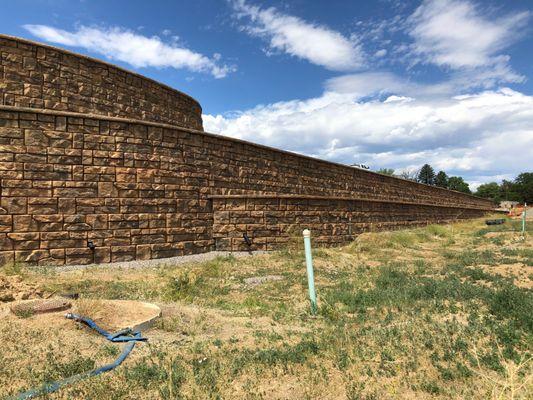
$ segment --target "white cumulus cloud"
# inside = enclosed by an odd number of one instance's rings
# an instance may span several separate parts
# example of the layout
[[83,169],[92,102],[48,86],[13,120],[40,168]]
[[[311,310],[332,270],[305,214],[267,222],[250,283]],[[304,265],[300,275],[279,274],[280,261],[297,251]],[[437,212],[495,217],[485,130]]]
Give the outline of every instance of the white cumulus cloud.
[[401,95],[403,87],[398,86],[398,96],[390,96],[382,100],[358,100],[364,94],[359,86],[356,94],[338,93],[328,90],[319,97],[306,100],[286,101],[258,107],[231,115],[204,115],[204,126],[206,130],[347,164],[363,161],[374,169],[393,168],[398,171],[418,168],[426,162],[449,173],[461,175],[473,183],[485,180],[489,177],[511,176],[530,169],[533,156],[533,97],[506,88],[458,96],[443,95],[419,100]]
[[451,0],[425,0],[408,19],[408,33],[415,40],[411,47],[413,54],[420,57],[423,61],[440,66],[454,69],[483,67],[496,65],[500,68],[507,63],[508,57],[499,53],[518,39],[520,30],[527,24],[530,15],[528,11],[518,12],[496,17],[490,15],[481,9],[481,4],[476,4],[469,1]]
[[72,32],[45,25],[24,25],[24,28],[37,37],[48,42],[74,47],[80,47],[102,55],[111,60],[118,60],[129,64],[137,68],[146,67],[185,69],[195,72],[202,72],[211,74],[214,78],[223,78],[233,71],[236,67],[220,64],[218,57],[211,58],[174,43],[165,43],[158,36],[147,37],[127,29],[119,27],[95,27],[81,26]]
[[268,41],[269,50],[283,52],[331,70],[342,71],[347,71],[359,68],[364,64],[364,56],[361,46],[353,40],[346,37],[340,33],[325,26],[308,22],[300,18],[280,12],[275,8],[262,9],[258,6],[252,5],[243,0],[235,0],[231,2],[238,18],[247,20],[244,30],[251,35],[263,38]]

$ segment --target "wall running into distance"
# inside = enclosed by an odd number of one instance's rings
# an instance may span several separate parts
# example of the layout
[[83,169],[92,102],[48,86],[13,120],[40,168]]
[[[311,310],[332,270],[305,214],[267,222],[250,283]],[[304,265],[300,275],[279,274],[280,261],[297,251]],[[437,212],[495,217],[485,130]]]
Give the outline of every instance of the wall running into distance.
[[[190,97],[140,76],[92,59],[24,40],[0,35],[0,262],[21,261],[40,264],[82,264],[157,258],[219,250],[275,249],[285,244],[294,232],[305,227],[312,229],[315,242],[325,245],[344,243],[363,231],[404,227],[480,216],[493,207],[490,201],[467,195],[203,132],[201,128],[200,106]],[[252,240],[249,247],[243,240],[244,232]]]

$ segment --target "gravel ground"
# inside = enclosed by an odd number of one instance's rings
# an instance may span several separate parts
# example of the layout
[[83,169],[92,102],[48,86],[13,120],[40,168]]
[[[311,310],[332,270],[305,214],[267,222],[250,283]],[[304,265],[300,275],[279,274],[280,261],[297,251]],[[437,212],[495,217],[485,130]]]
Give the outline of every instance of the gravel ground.
[[254,255],[267,253],[266,251],[238,252],[212,251],[212,252],[158,259],[144,260],[139,260],[124,262],[105,263],[99,264],[75,265],[61,266],[53,267],[55,271],[63,272],[90,268],[121,268],[125,269],[134,268],[157,268],[172,265],[172,266],[189,263],[202,262],[211,260],[217,257],[222,257],[231,255],[237,258],[253,256]]

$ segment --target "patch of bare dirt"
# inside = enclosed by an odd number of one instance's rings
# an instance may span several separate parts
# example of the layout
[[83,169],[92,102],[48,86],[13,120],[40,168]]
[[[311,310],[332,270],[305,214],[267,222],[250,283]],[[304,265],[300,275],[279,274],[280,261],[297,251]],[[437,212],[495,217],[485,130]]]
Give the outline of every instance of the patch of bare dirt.
[[217,339],[226,340],[234,339],[238,340],[241,346],[253,346],[255,342],[253,336],[258,331],[285,334],[289,332],[307,332],[307,329],[298,325],[282,325],[267,317],[233,316],[228,312],[191,305],[175,304],[161,305],[162,313],[162,318],[156,326],[159,330],[158,334],[164,337],[175,338],[175,334],[179,334],[185,337],[194,337],[209,340]]
[[[59,312],[43,314],[37,314],[25,318],[21,318],[9,312],[0,322],[0,340],[2,341],[1,356],[5,364],[2,365],[10,379],[0,382],[1,394],[5,390],[16,388],[18,392],[22,387],[28,387],[28,376],[18,373],[36,368],[42,369],[50,362],[46,357],[52,355],[62,361],[71,360],[74,355],[94,358],[101,347],[106,344],[105,339],[86,328],[80,329],[79,324],[65,318],[64,312]],[[112,360],[110,355],[104,359],[98,358],[97,365],[102,365]]]
[[31,299],[42,298],[44,294],[42,290],[39,289],[37,285],[25,282],[23,280],[20,276],[0,276],[0,302],[7,302]]
[[130,328],[134,330],[142,330],[148,328],[161,314],[161,309],[155,305],[150,303],[140,301],[120,300],[98,300],[80,299],[74,303],[74,312],[82,316],[90,318],[102,328],[112,332],[121,329]]
[[486,238],[492,238],[504,236],[508,236],[508,233],[510,232],[504,231],[496,231],[492,232],[488,232],[483,236]]
[[529,266],[523,263],[515,263],[513,264],[504,264],[492,266],[481,266],[482,269],[489,273],[495,273],[505,277],[514,279],[514,284],[519,287],[528,288],[533,288],[533,282],[530,277],[533,276],[533,266]]

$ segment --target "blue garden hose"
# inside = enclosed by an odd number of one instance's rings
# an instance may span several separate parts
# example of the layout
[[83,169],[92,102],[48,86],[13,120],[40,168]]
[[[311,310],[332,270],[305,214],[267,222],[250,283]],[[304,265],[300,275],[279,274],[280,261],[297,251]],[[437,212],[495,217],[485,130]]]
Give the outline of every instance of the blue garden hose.
[[68,313],[65,318],[76,320],[85,324],[99,333],[111,342],[127,342],[120,355],[114,362],[103,366],[91,371],[78,374],[65,379],[45,384],[41,387],[29,390],[9,399],[10,400],[22,400],[34,398],[43,395],[52,393],[65,386],[96,375],[112,370],[121,364],[128,356],[138,341],[147,341],[147,338],[141,336],[141,332],[132,330],[128,328],[112,334],[99,327],[93,320],[76,314]]
[[68,319],[72,319],[76,321],[81,322],[85,324],[91,328],[95,330],[107,339],[112,342],[121,342],[142,341],[146,341],[147,338],[142,337],[140,332],[136,332],[128,328],[122,330],[115,333],[110,333],[106,331],[97,325],[94,321],[90,319],[76,314],[69,313],[64,316]]

